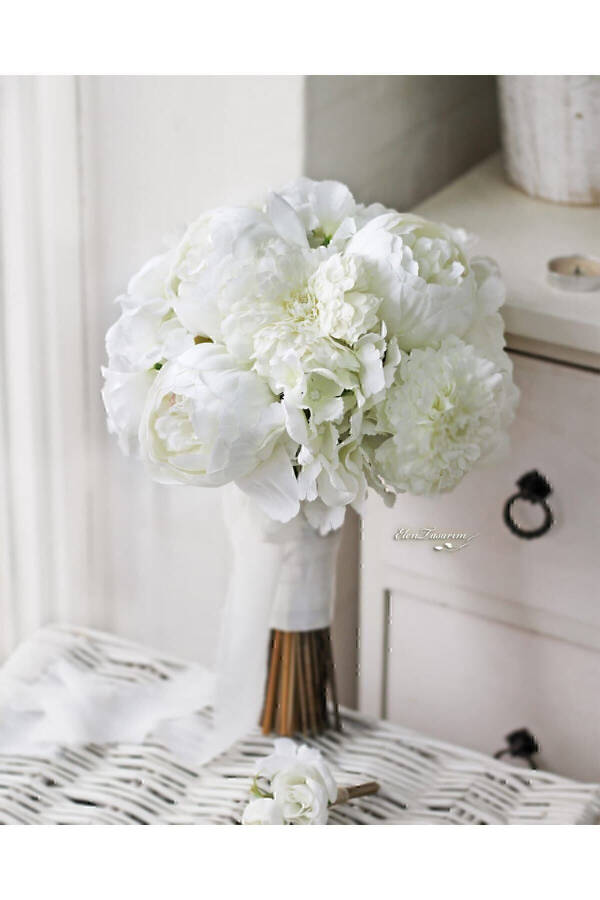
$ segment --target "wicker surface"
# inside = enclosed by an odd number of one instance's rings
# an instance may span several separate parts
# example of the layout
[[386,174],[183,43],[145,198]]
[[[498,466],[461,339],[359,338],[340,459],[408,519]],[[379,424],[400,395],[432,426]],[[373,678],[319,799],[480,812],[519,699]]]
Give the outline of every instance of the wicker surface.
[[[340,785],[375,779],[381,783],[380,793],[331,810],[331,824],[512,824],[593,823],[600,813],[600,786],[583,785],[548,774],[510,767],[485,756],[431,740],[386,723],[371,721],[355,713],[343,712],[343,734],[331,733],[308,742],[318,747],[334,768]],[[271,751],[273,742],[256,731],[210,764],[197,770],[180,763],[166,748],[151,743],[63,747],[46,757],[0,755],[0,823],[76,824],[237,823],[243,807],[256,758]],[[184,664],[104,634],[78,629],[51,627],[35,635],[41,670],[53,659],[63,657],[110,680],[145,681],[168,678]]]

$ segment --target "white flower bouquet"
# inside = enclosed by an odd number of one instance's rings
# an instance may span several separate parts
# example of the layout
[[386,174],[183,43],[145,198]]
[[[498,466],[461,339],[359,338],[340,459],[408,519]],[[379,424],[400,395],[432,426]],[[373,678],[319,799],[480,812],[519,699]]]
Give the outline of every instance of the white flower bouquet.
[[[157,482],[211,487],[234,483],[264,517],[264,522],[291,523],[303,540],[338,531],[349,505],[360,512],[370,487],[391,504],[398,493],[432,494],[453,489],[472,467],[493,459],[504,445],[517,400],[499,312],[505,293],[497,266],[490,258],[469,259],[465,232],[377,205],[359,205],[343,183],[302,178],[267,198],[262,208],[221,208],[202,216],[169,251],[149,261],[131,281],[120,299],[121,315],[106,335],[108,358],[103,393],[110,428],[124,451],[138,453]],[[312,550],[296,559],[297,569],[316,556]],[[302,621],[300,631],[318,627]]]

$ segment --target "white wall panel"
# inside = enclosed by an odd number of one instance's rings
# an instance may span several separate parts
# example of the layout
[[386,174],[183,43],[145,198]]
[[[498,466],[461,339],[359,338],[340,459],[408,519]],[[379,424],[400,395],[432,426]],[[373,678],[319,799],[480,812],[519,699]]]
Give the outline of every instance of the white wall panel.
[[2,162],[1,167],[2,313],[1,354],[2,358],[3,502],[0,654],[6,652],[16,640],[50,618],[86,619],[87,513],[88,482],[86,461],[83,338],[80,269],[79,185],[75,81],[70,78],[14,78],[1,81]]

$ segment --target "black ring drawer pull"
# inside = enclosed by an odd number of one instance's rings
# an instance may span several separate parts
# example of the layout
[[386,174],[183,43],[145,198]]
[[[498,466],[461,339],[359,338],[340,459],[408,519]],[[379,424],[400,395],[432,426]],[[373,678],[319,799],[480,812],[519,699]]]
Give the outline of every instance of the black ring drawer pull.
[[[552,493],[552,488],[547,479],[536,470],[533,470],[523,475],[516,483],[520,490],[509,498],[505,504],[503,514],[504,521],[512,533],[521,538],[530,539],[539,537],[546,533],[553,525],[554,519],[552,512],[546,501],[547,497]],[[526,500],[531,503],[540,505],[544,511],[544,521],[539,527],[529,530],[523,528],[516,523],[512,517],[512,507],[516,500]]]
[[531,769],[536,769],[537,765],[533,757],[540,752],[540,747],[536,739],[530,731],[526,728],[522,728],[514,731],[506,736],[507,746],[498,751],[494,754],[494,758],[499,759],[508,756],[515,758],[520,758],[526,760]]

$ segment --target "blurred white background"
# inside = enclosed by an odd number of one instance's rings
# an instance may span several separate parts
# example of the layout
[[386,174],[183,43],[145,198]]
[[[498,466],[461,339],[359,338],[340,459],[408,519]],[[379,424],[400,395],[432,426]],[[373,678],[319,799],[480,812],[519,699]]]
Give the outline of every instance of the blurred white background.
[[[225,203],[248,203],[300,174],[345,180],[363,202],[379,201],[405,210],[428,196],[495,149],[498,141],[494,78],[483,76],[171,77],[66,76],[0,78],[1,173],[0,202],[2,329],[0,336],[2,484],[0,532],[0,659],[35,628],[49,621],[67,621],[110,630],[182,656],[210,663],[214,656],[219,608],[227,580],[229,545],[222,521],[219,491],[162,487],[151,482],[138,462],[123,457],[106,430],[100,391],[104,333],[117,314],[112,302],[139,266],[204,209]],[[341,562],[336,630],[342,699],[351,704],[355,697],[358,560],[358,520],[348,516]]]

